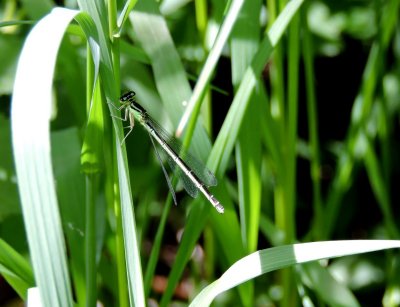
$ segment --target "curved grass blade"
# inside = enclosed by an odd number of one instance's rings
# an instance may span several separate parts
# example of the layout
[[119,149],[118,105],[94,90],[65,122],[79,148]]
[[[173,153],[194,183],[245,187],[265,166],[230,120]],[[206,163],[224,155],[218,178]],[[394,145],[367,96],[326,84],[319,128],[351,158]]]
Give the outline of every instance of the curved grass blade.
[[71,10],[56,8],[36,24],[26,39],[18,64],[12,99],[12,136],[17,176],[23,214],[35,278],[40,291],[40,295],[45,306],[72,306],[73,302],[70,281],[67,264],[65,244],[56,196],[50,151],[50,133],[49,124],[52,105],[51,94],[55,63],[59,46],[67,27],[71,21],[79,12]]
[[400,248],[400,240],[348,240],[346,241],[328,241],[304,243],[275,247],[255,252],[241,259],[235,263],[217,280],[205,288],[195,299],[190,306],[208,306],[217,295],[251,279],[266,273],[279,269],[293,265],[322,259],[338,257],[387,249]]
[[129,15],[129,14],[135,5],[137,1],[138,0],[129,0],[128,2],[127,0],[122,11],[119,17],[117,22],[117,26],[118,28],[116,33],[113,34],[116,36],[120,36],[123,26],[127,19]]

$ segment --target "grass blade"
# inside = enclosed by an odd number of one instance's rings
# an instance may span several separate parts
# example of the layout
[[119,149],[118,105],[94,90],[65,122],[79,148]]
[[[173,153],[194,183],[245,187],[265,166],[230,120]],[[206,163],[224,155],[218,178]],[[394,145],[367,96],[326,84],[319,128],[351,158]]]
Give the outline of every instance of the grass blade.
[[67,26],[78,12],[65,9],[57,8],[36,24],[27,38],[19,60],[15,82],[12,103],[12,136],[17,175],[26,230],[35,277],[44,306],[72,306],[73,302],[69,275],[67,265],[65,245],[54,184],[54,178],[50,153],[50,133],[49,124],[52,105],[51,93],[54,69],[58,49]]
[[[237,138],[246,109],[259,76],[279,39],[302,3],[302,0],[291,1],[282,12],[278,19],[262,42],[250,66],[246,71],[226,118],[209,157],[207,164],[210,170],[217,174],[217,177],[222,177],[227,167],[227,164]],[[213,214],[209,215],[215,232],[221,245],[225,255],[230,262],[234,261],[244,253],[244,250],[237,247],[243,245],[238,240],[240,232],[236,215],[231,208],[231,204],[227,197],[222,184],[220,183],[215,190],[216,197],[220,198],[226,209],[224,216],[224,222],[221,223],[220,216]],[[210,207],[208,206],[194,207],[190,213],[187,225],[177,257],[176,261],[180,265],[174,266],[169,278],[169,283],[161,303],[162,306],[166,305],[170,298],[185,264],[193,248],[195,242],[204,226]],[[186,235],[191,238],[186,242]]]
[[272,53],[273,49],[277,44],[291,20],[303,2],[303,0],[295,0],[288,3],[279,16],[261,43],[259,48],[250,66],[246,71],[231,106],[214,146],[208,161],[210,170],[215,172],[218,168],[218,174],[223,174],[226,168],[228,160],[236,140],[249,99],[254,89],[261,72]]
[[16,251],[9,245],[4,241],[0,239],[0,273],[7,281],[18,293],[23,299],[26,299],[27,295],[28,288],[33,287],[35,283],[32,270],[29,263]]
[[[128,162],[125,149],[121,148],[120,143],[123,137],[124,133],[120,119],[112,118],[113,124],[117,137],[112,147],[109,143],[105,144],[107,153],[112,153],[116,149],[113,164],[117,171],[113,175],[113,181],[110,188],[114,194],[114,211],[117,221],[117,252],[118,264],[117,262],[119,284],[118,285],[120,305],[126,305],[126,292],[128,292],[130,301],[139,306],[145,305],[143,281],[138,239],[130,184]],[[98,39],[98,43],[100,47],[100,74],[107,102],[114,104],[118,103],[118,98],[120,90],[119,79],[119,63],[117,51],[117,41],[111,47],[111,41],[118,38],[110,38],[108,34],[113,35],[118,31],[109,30],[109,22],[116,30],[117,25],[107,19],[110,13],[111,17],[116,17],[115,6],[110,4],[109,12],[102,1],[94,2],[81,1],[80,5],[93,19],[97,27]],[[113,106],[109,106],[110,113],[115,116],[120,116]],[[114,171],[110,168],[108,172],[112,173]],[[127,277],[127,283],[124,281]]]
[[297,264],[318,260],[381,250],[396,248],[400,248],[400,240],[350,240],[348,241],[326,241],[296,244],[276,247],[255,252],[243,258],[235,263],[217,280],[202,291],[191,304],[190,306],[208,306],[217,295],[234,287],[237,285],[259,276],[263,274]]
[[[247,120],[243,120],[243,125],[236,148],[236,161],[238,173],[239,203],[242,238],[248,252],[252,252],[256,250],[258,238],[259,219],[261,200],[261,182],[260,178],[261,160],[261,147],[260,120],[256,120],[262,112],[260,101],[260,97],[253,95],[251,98],[250,106],[246,113]],[[231,44],[232,60],[232,79],[234,86],[238,86],[246,70],[258,48],[261,29],[258,19],[258,15],[261,8],[261,1],[246,1],[241,11],[240,17],[236,24],[232,34]],[[246,44],[243,42],[245,37]]]
[[204,97],[206,91],[214,70],[223,48],[230,34],[234,24],[238,17],[239,13],[244,1],[242,0],[232,0],[229,10],[223,23],[222,24],[216,39],[204,65],[200,74],[192,95],[181,119],[176,132],[178,137],[181,135],[191,115],[196,119],[200,110],[201,102]]

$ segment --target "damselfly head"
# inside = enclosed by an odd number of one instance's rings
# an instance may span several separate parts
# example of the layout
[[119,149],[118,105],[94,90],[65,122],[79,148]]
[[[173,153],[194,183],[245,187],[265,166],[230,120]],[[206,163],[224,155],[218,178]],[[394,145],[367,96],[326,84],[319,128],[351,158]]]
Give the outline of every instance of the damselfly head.
[[134,91],[130,91],[126,93],[121,96],[120,99],[121,102],[127,102],[125,101],[133,102],[134,100],[134,98],[136,94]]

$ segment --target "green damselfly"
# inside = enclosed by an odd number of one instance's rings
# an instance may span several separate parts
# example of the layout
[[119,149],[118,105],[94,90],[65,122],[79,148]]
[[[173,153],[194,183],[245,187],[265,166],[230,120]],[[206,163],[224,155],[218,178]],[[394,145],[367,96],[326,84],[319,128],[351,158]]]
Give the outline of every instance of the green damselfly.
[[[116,117],[124,121],[130,120],[128,128],[130,129],[120,144],[122,145],[128,136],[133,131],[135,116],[148,132],[156,153],[157,158],[161,161],[155,145],[153,139],[157,141],[167,155],[168,161],[173,171],[176,165],[179,167],[178,176],[182,179],[183,185],[188,194],[195,198],[200,190],[219,213],[224,213],[224,208],[218,200],[209,192],[207,187],[216,185],[217,181],[213,173],[209,170],[199,161],[189,153],[180,156],[182,147],[179,140],[172,136],[155,121],[142,106],[135,101],[135,91],[130,91],[120,97],[121,106],[117,110],[125,110],[124,118]],[[164,168],[161,163],[162,168],[175,203],[177,205],[176,197],[168,176]]]

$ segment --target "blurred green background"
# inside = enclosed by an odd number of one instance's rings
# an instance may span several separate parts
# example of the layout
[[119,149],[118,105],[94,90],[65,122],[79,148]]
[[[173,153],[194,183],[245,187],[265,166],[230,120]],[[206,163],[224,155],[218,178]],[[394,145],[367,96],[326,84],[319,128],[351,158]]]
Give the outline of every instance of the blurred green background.
[[[203,287],[216,279],[237,259],[256,250],[297,242],[344,239],[398,239],[400,218],[398,184],[400,177],[399,151],[400,69],[400,46],[399,1],[305,1],[264,67],[251,96],[232,152],[215,174],[220,184],[215,194],[227,207],[228,213],[220,216],[208,211],[197,220],[190,212],[209,205],[201,194],[195,202],[177,185],[178,207],[170,206],[168,187],[146,131],[137,125],[126,143],[143,274],[147,281],[146,298],[150,304],[186,305]],[[136,92],[138,101],[172,134],[180,119],[183,99],[189,99],[187,84],[181,83],[176,75],[183,71],[192,88],[196,85],[218,30],[229,7],[228,1],[211,0],[143,2],[139,0],[118,38],[119,51],[121,91],[131,89]],[[68,29],[58,55],[53,89],[54,107],[51,125],[53,166],[64,231],[85,237],[85,174],[81,162],[81,150],[87,131],[87,90],[90,73],[86,40],[77,24],[73,23]],[[77,1],[58,1],[2,0],[0,8],[0,238],[28,260],[29,252],[20,206],[11,139],[10,109],[17,62],[25,39],[34,24],[56,6],[79,9]],[[286,2],[247,0],[244,4],[203,97],[197,130],[191,142],[191,151],[206,163],[211,147],[219,135],[245,72],[260,44]],[[361,306],[400,306],[399,256],[397,251],[340,258],[330,261],[327,271],[351,291]],[[217,299],[216,306],[242,306],[307,305],[308,299],[315,305],[336,305],[319,291],[330,292],[334,289],[320,289],[304,268],[281,270],[255,279],[238,291],[230,291]],[[106,306],[122,305],[117,279],[118,263],[116,251],[116,217],[110,195],[110,165],[102,165],[98,178],[95,215],[96,227],[96,275],[97,299]],[[168,69],[169,63],[157,63],[172,55],[169,48],[153,50],[149,32],[159,30],[153,19],[143,22],[141,13],[150,13],[165,22],[181,67]],[[200,229],[187,242],[189,263],[175,261],[183,230],[197,222]],[[11,306],[20,302],[17,293],[0,276],[0,305]],[[112,127],[108,109],[104,105],[104,142],[111,144]],[[173,294],[164,296],[169,275],[175,266],[178,284],[172,286]],[[116,1],[116,7],[120,13],[126,2]],[[159,244],[160,251],[150,258],[155,245]],[[225,247],[220,238],[224,228]],[[105,164],[111,161],[105,150]]]

